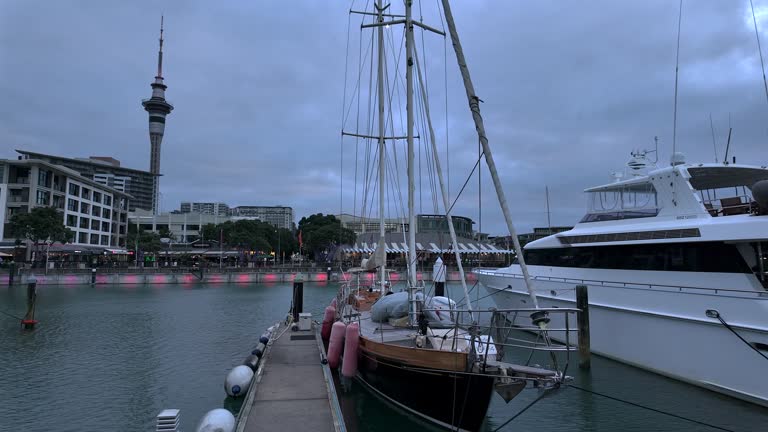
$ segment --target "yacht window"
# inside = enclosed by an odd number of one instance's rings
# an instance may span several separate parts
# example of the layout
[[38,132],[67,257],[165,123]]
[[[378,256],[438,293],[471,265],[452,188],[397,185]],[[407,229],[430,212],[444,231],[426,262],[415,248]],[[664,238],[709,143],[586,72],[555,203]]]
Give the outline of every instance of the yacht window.
[[651,183],[635,183],[637,184],[617,185],[606,189],[588,192],[588,212],[580,222],[594,222],[625,219],[630,219],[656,216],[659,212],[657,196],[655,189]]
[[691,242],[683,243],[645,244],[535,249],[524,250],[526,262],[531,265],[583,268],[631,270],[678,271],[736,273],[752,273],[749,267],[734,245],[717,242]]

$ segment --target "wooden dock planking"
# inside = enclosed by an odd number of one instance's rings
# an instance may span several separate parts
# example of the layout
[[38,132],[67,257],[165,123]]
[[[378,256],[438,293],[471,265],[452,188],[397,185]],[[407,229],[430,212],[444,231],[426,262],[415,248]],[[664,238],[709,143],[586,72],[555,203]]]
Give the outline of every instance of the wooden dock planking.
[[272,342],[257,372],[243,406],[236,430],[240,432],[250,432],[270,430],[307,430],[336,432],[345,430],[329,369],[320,362],[324,357],[320,340],[317,331],[287,331],[283,333],[285,326],[281,325],[277,332],[279,338]]

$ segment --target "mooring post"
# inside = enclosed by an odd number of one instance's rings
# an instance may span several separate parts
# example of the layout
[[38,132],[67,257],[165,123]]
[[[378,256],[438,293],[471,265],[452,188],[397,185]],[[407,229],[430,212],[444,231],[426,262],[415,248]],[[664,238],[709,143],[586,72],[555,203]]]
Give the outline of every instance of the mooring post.
[[9,275],[8,284],[9,286],[13,284],[16,271],[16,266],[15,262],[11,262],[9,265]]
[[96,274],[97,270],[94,268],[92,268],[91,275],[91,282],[90,282],[92,285],[95,284],[96,280]]
[[303,312],[303,275],[299,273],[295,276],[293,284],[293,299],[292,303],[293,305],[292,310],[293,322],[298,323],[299,318],[299,314]]
[[35,307],[36,299],[36,280],[33,276],[28,279],[27,292],[27,311],[24,318],[21,323],[24,329],[28,330],[32,330],[37,322],[34,318]]
[[445,296],[446,267],[439,256],[433,266],[433,280],[435,287],[434,296]]
[[578,337],[579,355],[580,356],[579,367],[583,369],[591,369],[591,363],[590,336],[588,288],[588,287],[585,285],[576,285],[576,307],[580,310],[577,314]]

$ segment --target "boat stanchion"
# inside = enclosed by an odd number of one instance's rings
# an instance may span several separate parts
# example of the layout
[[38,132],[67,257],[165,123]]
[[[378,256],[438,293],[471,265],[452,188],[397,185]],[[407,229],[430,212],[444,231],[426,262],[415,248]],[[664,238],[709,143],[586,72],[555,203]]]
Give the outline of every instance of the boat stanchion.
[[33,330],[38,321],[34,319],[35,308],[36,300],[36,278],[31,277],[28,279],[27,292],[27,311],[24,318],[21,322],[23,329],[28,330]]
[[577,314],[578,339],[579,355],[580,359],[579,364],[579,368],[589,370],[591,367],[590,331],[589,318],[589,311],[588,288],[586,285],[576,285],[576,305],[579,310]]

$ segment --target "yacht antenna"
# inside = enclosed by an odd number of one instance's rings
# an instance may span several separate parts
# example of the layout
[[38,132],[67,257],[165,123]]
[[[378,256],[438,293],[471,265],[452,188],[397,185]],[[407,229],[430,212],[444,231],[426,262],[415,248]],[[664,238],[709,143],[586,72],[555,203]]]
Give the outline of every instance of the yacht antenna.
[[728,155],[731,139],[732,129],[733,128],[729,127],[729,131],[727,140],[727,144],[725,154],[723,163],[727,165],[728,163]]
[[516,231],[512,223],[510,210],[497,172],[495,164],[485,131],[484,124],[480,111],[480,99],[476,94],[474,89],[458,35],[456,27],[448,0],[442,0],[445,17],[464,84],[470,108],[479,138],[497,195],[514,247],[524,278],[533,307],[538,309],[539,305],[533,287]]
[[718,161],[718,159],[716,145],[715,133],[713,123],[712,115],[711,112],[709,116],[710,120],[711,131],[713,146],[714,151],[715,163],[719,162]]
[[656,165],[658,161],[658,140],[659,142],[658,136],[654,136],[655,149],[653,151],[655,155],[654,165]]
[[768,103],[768,84],[766,81],[766,77],[764,64],[759,35],[758,29],[757,27],[755,13],[753,4],[753,0],[750,0],[751,11],[754,25],[756,38],[758,47],[760,61],[761,63],[761,70],[763,77],[764,87],[766,95],[766,99]]
[[672,147],[673,158],[676,151],[676,133],[677,111],[678,89],[679,63],[680,42],[681,24],[682,12],[683,0],[680,0],[677,39],[676,63],[675,74],[674,97],[673,120],[673,149]]
[[548,230],[549,230],[548,234],[551,235],[553,234],[552,231],[550,215],[550,207],[549,198],[548,185],[545,185],[546,206],[547,210],[547,216]]

